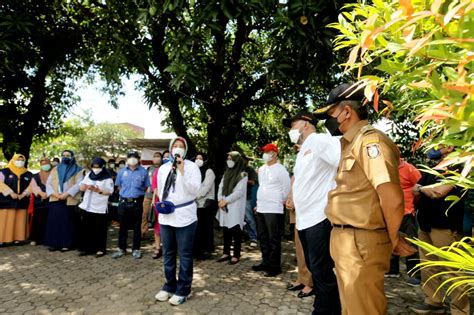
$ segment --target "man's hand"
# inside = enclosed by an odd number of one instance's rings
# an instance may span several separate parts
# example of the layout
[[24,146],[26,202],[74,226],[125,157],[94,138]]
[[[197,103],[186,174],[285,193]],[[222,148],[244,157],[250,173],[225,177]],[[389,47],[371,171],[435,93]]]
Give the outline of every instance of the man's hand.
[[400,232],[399,231],[398,236],[396,242],[393,247],[393,254],[398,256],[405,257],[412,255],[417,252],[417,249],[410,245],[406,239],[405,240],[406,235]]
[[39,192],[38,195],[42,198],[40,199],[45,200],[47,198],[47,194],[44,192]]
[[18,199],[19,197],[19,195],[13,192],[11,192],[10,195],[11,198],[14,199]]
[[293,198],[288,198],[285,203],[285,207],[290,210],[294,210],[294,203],[292,199]]

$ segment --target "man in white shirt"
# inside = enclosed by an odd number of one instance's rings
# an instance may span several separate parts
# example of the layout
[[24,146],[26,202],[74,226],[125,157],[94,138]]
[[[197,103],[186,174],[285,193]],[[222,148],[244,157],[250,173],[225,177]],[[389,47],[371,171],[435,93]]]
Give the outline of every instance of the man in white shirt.
[[341,152],[340,143],[338,139],[327,134],[316,134],[317,121],[313,114],[301,110],[297,115],[283,121],[285,126],[291,128],[289,135],[292,142],[300,147],[294,167],[294,182],[292,187],[293,197],[293,204],[286,206],[295,208],[296,214],[296,226],[303,248],[306,264],[312,274],[315,296],[313,314],[341,314],[341,308],[336,277],[333,271],[334,263],[330,255],[329,246],[330,242],[331,224],[324,214],[328,199],[328,192],[336,186],[335,179]]
[[256,271],[266,271],[265,276],[272,277],[281,273],[281,238],[284,222],[284,203],[286,202],[290,188],[290,177],[288,172],[283,165],[279,164],[278,157],[279,150],[277,146],[270,143],[261,148],[263,152],[263,159],[266,164],[261,167],[258,172],[258,178],[260,185],[257,192],[257,202],[256,213],[257,233],[262,255],[262,263],[251,268]]

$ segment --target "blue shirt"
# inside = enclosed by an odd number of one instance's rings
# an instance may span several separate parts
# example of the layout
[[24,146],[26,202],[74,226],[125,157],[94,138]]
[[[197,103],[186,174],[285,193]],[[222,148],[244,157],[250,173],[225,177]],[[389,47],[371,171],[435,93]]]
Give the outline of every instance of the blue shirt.
[[127,167],[121,169],[117,175],[115,185],[120,188],[119,196],[123,198],[138,198],[143,196],[148,187],[150,187],[150,182],[147,170],[141,166],[139,166],[134,170],[130,169],[128,165]]

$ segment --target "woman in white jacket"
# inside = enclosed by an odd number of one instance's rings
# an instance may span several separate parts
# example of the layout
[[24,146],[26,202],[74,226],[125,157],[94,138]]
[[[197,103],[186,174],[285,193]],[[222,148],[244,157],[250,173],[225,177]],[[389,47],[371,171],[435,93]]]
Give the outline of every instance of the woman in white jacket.
[[[193,243],[197,222],[197,206],[195,200],[201,185],[201,174],[198,167],[194,162],[184,159],[187,151],[187,144],[185,138],[177,137],[170,142],[170,161],[160,167],[157,177],[159,201],[171,201],[176,207],[174,212],[167,214],[159,214],[160,231],[163,248],[163,259],[165,279],[165,283],[155,297],[159,301],[169,301],[173,305],[183,304],[191,295],[191,290],[193,274],[193,259],[192,255]],[[176,267],[177,253],[180,257],[179,276],[176,280]]]
[[[218,196],[218,205],[219,209],[217,213],[216,217],[223,229],[224,243],[223,255],[217,260],[220,262],[230,260],[229,264],[234,264],[239,263],[242,239],[242,232],[245,214],[246,197],[247,183],[248,177],[246,172],[244,172],[245,166],[241,154],[236,151],[228,152],[227,166],[223,177],[219,185]],[[233,249],[234,247],[232,258],[230,254],[230,248],[233,240]]]

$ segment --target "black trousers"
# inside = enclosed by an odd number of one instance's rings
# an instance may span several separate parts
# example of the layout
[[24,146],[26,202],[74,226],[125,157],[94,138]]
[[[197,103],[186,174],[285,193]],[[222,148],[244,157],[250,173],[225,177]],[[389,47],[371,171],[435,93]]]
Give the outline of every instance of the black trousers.
[[312,314],[326,314],[337,315],[341,314],[341,307],[336,276],[333,270],[334,266],[334,262],[330,255],[330,235],[332,227],[328,219],[326,219],[319,223],[306,229],[300,230],[298,232],[304,252],[305,260],[307,267],[311,271],[315,293],[316,293],[313,305],[314,308]]
[[95,253],[99,251],[106,252],[107,238],[107,229],[108,225],[107,218],[108,218],[107,214],[101,214],[88,212],[81,209],[80,242],[79,240],[78,248],[79,250],[90,254]]
[[230,255],[230,250],[233,239],[233,257],[240,258],[241,250],[242,236],[242,232],[240,226],[241,225],[237,225],[231,228],[223,227],[224,245],[223,254],[226,255]]
[[[418,237],[418,229],[416,221],[415,216],[408,214],[409,215],[404,215],[399,231],[406,234],[407,236],[412,238],[414,237]],[[419,257],[419,253],[418,251],[412,255],[405,257],[406,266],[407,268],[407,273],[411,270],[420,262]],[[395,274],[399,273],[400,257],[396,255],[392,255],[390,262],[390,268],[389,273]],[[421,274],[419,270],[412,276],[421,279]]]
[[198,218],[196,232],[194,237],[193,252],[193,257],[201,257],[207,253],[212,253],[214,250],[214,229],[213,225],[214,221],[214,208],[197,208],[197,216]]
[[284,226],[284,214],[270,213],[261,213],[257,212],[256,215],[257,235],[260,245],[262,256],[262,264],[268,267],[269,271],[281,271],[281,239]]
[[139,198],[132,202],[119,202],[118,213],[120,226],[119,231],[119,235],[118,242],[119,248],[125,251],[127,247],[128,230],[133,228],[133,241],[132,250],[140,250],[141,240],[141,228],[143,208],[143,198]]

